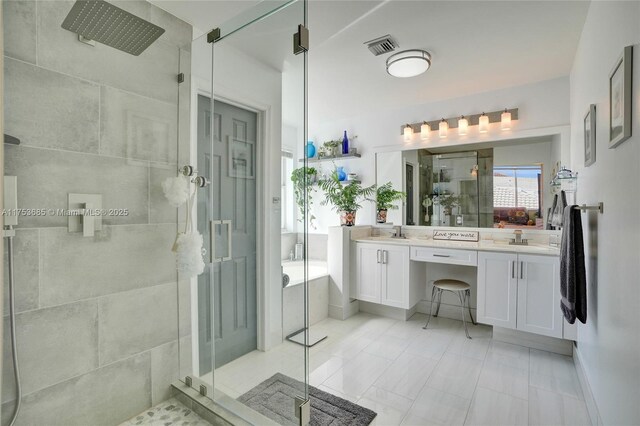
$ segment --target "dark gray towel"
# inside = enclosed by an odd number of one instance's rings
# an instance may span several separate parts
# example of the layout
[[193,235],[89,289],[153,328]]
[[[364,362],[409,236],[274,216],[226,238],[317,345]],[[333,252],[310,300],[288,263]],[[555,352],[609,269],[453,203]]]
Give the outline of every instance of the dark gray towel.
[[586,280],[585,263],[581,217],[581,211],[575,206],[568,206],[564,210],[561,250],[560,280],[561,286],[561,307],[563,314],[567,321],[571,324],[575,323],[576,318],[586,324],[587,314],[587,303]]

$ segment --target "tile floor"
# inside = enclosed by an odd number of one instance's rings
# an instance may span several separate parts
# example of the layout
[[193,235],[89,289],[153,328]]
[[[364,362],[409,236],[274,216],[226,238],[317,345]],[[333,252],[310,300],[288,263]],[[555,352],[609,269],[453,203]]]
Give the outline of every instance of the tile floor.
[[[491,327],[471,326],[472,340],[465,339],[461,321],[433,317],[428,331],[422,329],[427,316],[418,313],[406,322],[364,314],[359,314],[345,321],[327,319],[313,326],[316,331],[327,333],[329,338],[310,349],[311,385],[374,410],[378,413],[373,425],[590,425],[588,414],[572,359],[568,357],[491,340]],[[216,387],[235,398],[277,372],[301,379],[303,348],[288,341],[268,352],[254,351],[216,370]]]

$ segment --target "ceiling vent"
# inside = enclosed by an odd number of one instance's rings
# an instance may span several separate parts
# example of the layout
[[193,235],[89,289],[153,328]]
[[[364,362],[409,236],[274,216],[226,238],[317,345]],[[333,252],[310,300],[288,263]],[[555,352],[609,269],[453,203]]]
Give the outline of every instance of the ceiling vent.
[[369,50],[376,56],[392,52],[399,47],[398,43],[389,35],[387,35],[365,42]]

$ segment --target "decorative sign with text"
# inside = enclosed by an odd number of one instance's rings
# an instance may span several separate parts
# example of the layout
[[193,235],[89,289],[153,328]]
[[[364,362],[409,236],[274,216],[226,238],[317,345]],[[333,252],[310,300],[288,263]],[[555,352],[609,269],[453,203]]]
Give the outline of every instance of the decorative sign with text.
[[479,231],[443,231],[435,230],[433,235],[433,239],[436,240],[462,241],[477,242],[479,241]]

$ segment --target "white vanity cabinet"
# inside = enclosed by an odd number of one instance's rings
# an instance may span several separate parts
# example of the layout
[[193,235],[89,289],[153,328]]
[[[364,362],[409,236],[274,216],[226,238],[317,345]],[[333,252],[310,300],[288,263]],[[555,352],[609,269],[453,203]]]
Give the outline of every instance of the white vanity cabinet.
[[477,313],[479,322],[548,336],[562,338],[563,334],[563,320],[560,305],[559,260],[556,256],[486,252],[479,252],[478,257],[478,300]]
[[411,269],[410,262],[410,250],[407,246],[361,243],[356,243],[356,299],[360,300],[399,308],[410,309],[419,299],[416,291],[412,287]]

